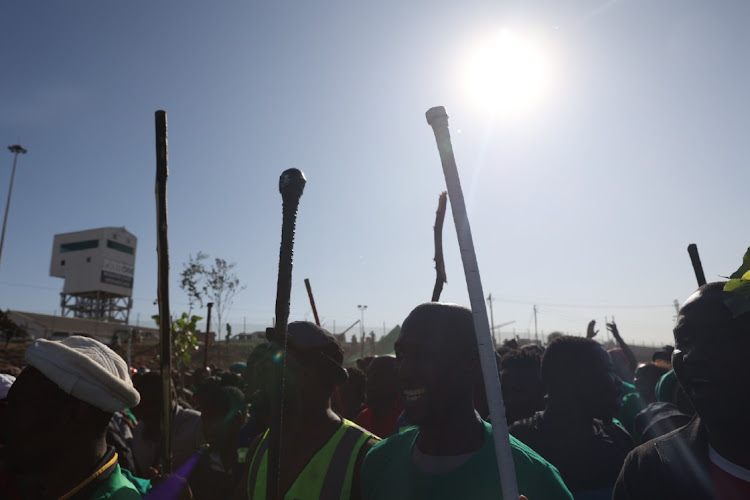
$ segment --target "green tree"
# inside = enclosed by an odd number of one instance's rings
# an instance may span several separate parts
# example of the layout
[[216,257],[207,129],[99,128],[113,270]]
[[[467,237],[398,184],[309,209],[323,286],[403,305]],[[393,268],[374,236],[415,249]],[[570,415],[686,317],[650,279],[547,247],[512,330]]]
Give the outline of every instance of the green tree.
[[221,338],[222,324],[222,319],[229,311],[237,293],[244,290],[245,286],[240,284],[240,281],[235,271],[236,263],[227,263],[225,259],[215,258],[210,264],[208,255],[199,251],[194,257],[191,253],[188,261],[183,265],[183,269],[180,275],[181,280],[180,286],[187,295],[191,313],[193,307],[197,305],[202,308],[206,302],[213,302],[217,323],[217,339]]
[[[193,352],[197,351],[199,342],[196,335],[197,329],[197,324],[203,317],[183,312],[179,319],[172,321],[171,328],[172,354],[180,373],[184,372],[185,368],[189,366],[192,361],[192,356]],[[155,315],[151,317],[159,327],[159,316]]]

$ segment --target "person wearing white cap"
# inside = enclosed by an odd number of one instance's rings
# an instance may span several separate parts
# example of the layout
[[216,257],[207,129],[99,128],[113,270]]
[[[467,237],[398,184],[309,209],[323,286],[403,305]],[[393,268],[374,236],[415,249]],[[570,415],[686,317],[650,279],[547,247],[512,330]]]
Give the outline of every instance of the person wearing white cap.
[[11,467],[24,477],[24,497],[66,500],[93,500],[106,499],[123,500],[140,499],[141,495],[120,469],[114,449],[107,446],[105,435],[107,426],[114,412],[138,405],[140,397],[131,382],[125,361],[116,353],[95,339],[79,336],[74,336],[59,342],[38,339],[26,350],[25,359],[29,366],[23,370],[11,387],[7,398],[8,436],[8,453]]

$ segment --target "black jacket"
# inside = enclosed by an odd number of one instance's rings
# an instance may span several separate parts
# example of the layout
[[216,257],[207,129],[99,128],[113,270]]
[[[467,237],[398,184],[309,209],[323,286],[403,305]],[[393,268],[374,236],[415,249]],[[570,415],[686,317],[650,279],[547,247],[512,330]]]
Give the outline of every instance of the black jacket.
[[708,453],[708,441],[707,432],[700,419],[697,415],[687,425],[665,435],[647,442],[635,448],[627,457],[616,483],[613,500],[648,500],[652,499],[699,500],[713,499],[713,490]]

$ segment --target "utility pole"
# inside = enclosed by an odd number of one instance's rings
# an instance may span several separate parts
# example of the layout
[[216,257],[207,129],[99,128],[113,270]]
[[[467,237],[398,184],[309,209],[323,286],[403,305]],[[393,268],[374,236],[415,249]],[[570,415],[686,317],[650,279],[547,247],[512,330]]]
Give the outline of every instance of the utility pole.
[[365,337],[364,316],[364,312],[368,306],[366,305],[357,305],[358,309],[360,310],[361,316],[361,358],[364,358],[365,348]]
[[490,311],[491,329],[494,348],[497,349],[498,344],[495,332],[494,316],[493,311],[493,304],[492,306],[493,300],[491,292],[486,299],[489,305]]
[[26,154],[28,151],[21,146],[16,144],[17,145],[7,146],[9,151],[14,154],[13,166],[7,200],[2,231],[2,235],[0,238],[0,259],[1,261],[6,231],[6,228],[11,200],[17,163],[18,154]]
[[534,305],[533,308],[534,315],[535,331],[535,339],[538,343],[539,337],[538,339],[537,320],[537,314],[538,310],[536,305]]
[[676,313],[675,318],[675,322],[679,314],[679,303],[677,299],[675,299],[673,304],[674,304],[675,309]]

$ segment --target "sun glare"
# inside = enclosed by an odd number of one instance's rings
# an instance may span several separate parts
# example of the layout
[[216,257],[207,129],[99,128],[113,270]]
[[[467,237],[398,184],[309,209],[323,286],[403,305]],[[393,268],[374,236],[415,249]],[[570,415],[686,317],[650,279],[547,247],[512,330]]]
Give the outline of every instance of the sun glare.
[[530,41],[520,37],[507,30],[503,30],[496,36],[479,44],[470,54],[464,76],[464,86],[469,97],[482,107],[504,114],[528,111],[539,103],[545,92],[549,76],[549,69],[542,50]]

